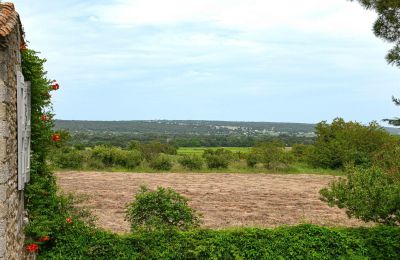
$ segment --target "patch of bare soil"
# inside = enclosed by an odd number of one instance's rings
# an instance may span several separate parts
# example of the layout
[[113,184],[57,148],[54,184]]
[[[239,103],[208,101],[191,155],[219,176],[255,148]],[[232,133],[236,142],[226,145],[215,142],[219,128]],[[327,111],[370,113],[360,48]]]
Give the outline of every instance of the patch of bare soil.
[[125,205],[131,201],[141,185],[146,185],[152,189],[158,186],[170,187],[185,196],[191,199],[190,205],[203,215],[204,227],[215,228],[238,227],[272,227],[284,224],[291,225],[302,223],[310,223],[328,226],[359,226],[366,225],[357,220],[348,218],[343,210],[336,208],[331,208],[319,200],[319,190],[327,185],[335,177],[318,175],[239,174],[203,173],[111,173],[89,172],[63,172],[57,174],[59,184],[64,192],[70,192],[88,196],[89,198],[85,205],[89,207],[98,218],[97,225],[106,229],[116,232],[129,232],[129,225],[124,219]]

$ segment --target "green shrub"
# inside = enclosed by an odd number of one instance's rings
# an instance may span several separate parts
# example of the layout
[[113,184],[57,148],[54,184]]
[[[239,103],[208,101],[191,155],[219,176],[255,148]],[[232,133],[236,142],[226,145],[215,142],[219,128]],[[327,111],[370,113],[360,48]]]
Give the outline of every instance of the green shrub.
[[173,165],[172,161],[169,156],[168,156],[164,154],[160,154],[150,162],[150,167],[157,170],[162,170],[167,171],[171,169]]
[[293,155],[290,153],[285,151],[285,145],[281,142],[275,141],[273,142],[266,142],[258,144],[255,148],[254,146],[252,150],[248,155],[247,160],[247,166],[254,167],[258,163],[262,163],[266,169],[287,169],[294,160]]
[[203,158],[205,158],[206,163],[208,167],[208,168],[212,169],[223,168],[228,168],[230,162],[234,157],[233,153],[231,151],[227,150],[221,148],[221,149],[214,150],[210,149],[205,150],[203,154]]
[[51,250],[40,251],[39,259],[172,259],[379,259],[396,260],[400,258],[400,229],[380,226],[372,228],[330,228],[311,225],[303,225],[270,229],[247,228],[230,230],[221,230],[197,229],[183,232],[172,229],[164,229],[151,232],[135,232],[127,236],[121,236],[97,229],[91,229],[81,225],[75,224],[72,228],[60,230]]
[[[143,154],[146,159],[146,160],[150,161],[154,158],[158,156],[159,154],[163,154],[176,155],[177,153],[177,149],[176,147],[166,143],[162,143],[155,141],[151,141],[153,142],[139,144],[140,150]],[[131,143],[131,148],[138,147],[137,143],[135,144]]]
[[102,170],[106,168],[106,167],[102,161],[98,159],[91,158],[88,163],[88,168],[91,169],[98,170]]
[[248,167],[254,168],[260,161],[261,163],[261,159],[259,154],[251,152],[251,153],[248,154],[246,158],[246,162]]
[[195,211],[188,206],[188,199],[179,194],[170,188],[166,189],[159,187],[154,191],[152,191],[143,186],[142,186],[139,192],[136,194],[135,199],[132,203],[128,205],[126,218],[131,224],[132,231],[141,230],[153,230],[173,228],[177,228],[181,230],[186,230],[199,226],[199,218]]
[[92,164],[93,165],[99,164],[95,161],[100,161],[105,167],[112,167],[117,166],[129,168],[134,168],[140,165],[143,159],[141,152],[134,150],[124,150],[120,148],[111,146],[95,146],[92,150],[92,161],[94,161]]
[[63,169],[81,169],[83,168],[84,160],[85,160],[84,151],[77,150],[69,147],[65,147],[57,151],[56,150],[52,156],[52,159],[56,167]]
[[310,145],[298,144],[296,144],[292,146],[291,152],[293,155],[295,160],[299,162],[305,162],[308,160],[309,156],[312,151],[313,147]]
[[347,178],[342,178],[331,183],[330,187],[321,190],[322,199],[328,202],[330,206],[337,206],[340,208],[345,208],[347,213],[351,217],[355,217],[367,221],[371,221],[391,225],[400,225],[400,180],[399,175],[391,175],[378,168],[371,168],[365,169],[359,168],[349,169]]
[[332,124],[327,124],[325,121],[320,123],[316,126],[316,130],[317,138],[308,160],[311,165],[316,167],[337,169],[342,168],[346,165],[356,165],[371,166],[373,154],[377,151],[383,149],[384,145],[390,142],[394,139],[390,134],[377,124],[374,122],[367,126],[362,125],[356,122],[346,122],[342,119],[338,118],[333,121]]
[[398,140],[399,141],[390,142],[384,145],[382,149],[374,153],[372,158],[373,162],[374,165],[379,167],[383,169],[391,175],[394,176],[398,176],[400,179],[400,141]]
[[184,155],[179,158],[179,163],[184,167],[191,170],[196,170],[201,169],[203,165],[203,161],[201,157],[197,155]]

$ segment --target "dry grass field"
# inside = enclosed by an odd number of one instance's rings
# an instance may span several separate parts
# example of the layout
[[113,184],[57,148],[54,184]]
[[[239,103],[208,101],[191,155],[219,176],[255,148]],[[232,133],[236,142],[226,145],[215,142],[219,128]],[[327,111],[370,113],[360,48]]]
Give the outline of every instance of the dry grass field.
[[202,226],[212,228],[245,227],[272,227],[285,224],[290,225],[302,223],[310,223],[329,226],[357,226],[366,225],[361,222],[353,219],[348,219],[344,211],[337,208],[331,208],[319,200],[319,190],[328,184],[335,177],[323,175],[313,175],[243,174],[199,173],[116,173],[90,172],[71,172],[57,172],[58,182],[64,192],[88,195],[87,205],[98,218],[97,225],[112,231],[121,233],[129,231],[129,225],[124,219],[124,213],[125,205],[132,200],[141,185],[146,185],[151,188],[161,187],[171,187],[178,192],[191,199],[190,205],[203,215],[204,222]]

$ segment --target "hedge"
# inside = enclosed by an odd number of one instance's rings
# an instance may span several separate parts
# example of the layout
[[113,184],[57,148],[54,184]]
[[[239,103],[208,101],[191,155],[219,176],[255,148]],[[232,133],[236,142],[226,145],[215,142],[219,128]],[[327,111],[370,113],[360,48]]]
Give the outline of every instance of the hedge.
[[202,229],[184,232],[175,230],[119,235],[88,227],[78,223],[61,233],[52,242],[52,250],[46,251],[39,255],[39,259],[191,259],[341,259],[400,259],[400,228],[382,226],[370,228],[330,228],[311,225],[307,224],[290,227],[286,226],[272,229],[265,229],[249,228],[229,230],[214,230]]

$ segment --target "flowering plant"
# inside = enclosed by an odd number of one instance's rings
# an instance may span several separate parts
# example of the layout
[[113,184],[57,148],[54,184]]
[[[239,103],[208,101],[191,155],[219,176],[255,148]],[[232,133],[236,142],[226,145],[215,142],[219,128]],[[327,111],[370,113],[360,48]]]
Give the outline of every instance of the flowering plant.
[[61,141],[61,137],[60,134],[53,134],[52,137],[52,141],[57,142]]
[[38,252],[39,248],[40,247],[36,244],[30,244],[26,246],[26,250],[31,253],[33,253]]
[[51,83],[51,89],[54,90],[58,90],[59,89],[59,85],[56,80],[53,80]]

